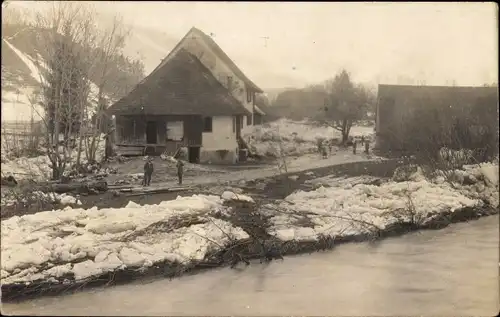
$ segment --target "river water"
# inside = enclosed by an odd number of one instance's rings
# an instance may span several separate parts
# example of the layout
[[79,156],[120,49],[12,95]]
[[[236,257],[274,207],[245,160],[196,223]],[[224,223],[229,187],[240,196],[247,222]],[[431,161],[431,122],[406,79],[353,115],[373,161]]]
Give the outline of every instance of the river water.
[[494,316],[499,310],[499,216],[495,215],[467,223],[456,224],[442,230],[418,232],[373,243],[346,244],[327,252],[288,257],[284,260],[264,265],[257,264],[236,270],[224,268],[171,280],[159,280],[87,291],[65,296],[45,298],[19,303],[4,304],[2,310],[3,314],[55,315],[272,315],[430,315],[439,316],[456,315]]

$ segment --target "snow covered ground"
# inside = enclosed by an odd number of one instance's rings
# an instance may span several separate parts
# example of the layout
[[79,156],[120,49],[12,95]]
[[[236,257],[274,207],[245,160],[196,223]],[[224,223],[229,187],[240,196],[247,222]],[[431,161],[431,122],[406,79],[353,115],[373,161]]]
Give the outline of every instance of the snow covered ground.
[[[45,280],[63,282],[67,280],[82,280],[124,268],[142,270],[165,260],[183,263],[203,259],[212,251],[221,250],[232,241],[248,238],[248,234],[238,227],[216,218],[216,214],[232,212],[223,201],[237,200],[254,203],[253,199],[240,193],[224,191],[221,195],[195,195],[153,205],[141,206],[130,201],[125,208],[87,209],[74,209],[70,207],[60,210],[41,212],[20,217],[16,216],[1,222],[1,284],[24,283]],[[265,205],[259,211],[270,216],[271,227],[268,232],[283,241],[316,241],[323,236],[337,237],[355,235],[382,230],[395,223],[412,222],[423,225],[442,214],[456,211],[466,207],[480,207],[487,201],[494,207],[498,207],[498,164],[487,164],[468,166],[456,173],[468,179],[476,179],[475,183],[458,182],[452,186],[439,177],[429,180],[415,174],[414,181],[399,182],[388,181],[377,186],[360,183],[362,178],[345,179],[335,178],[323,181],[332,184],[329,188],[321,187],[311,192],[297,191],[278,203]]]
[[[195,185],[213,183],[226,183],[241,180],[247,181],[255,179],[273,176],[279,174],[278,164],[266,165],[261,168],[236,170],[228,172],[215,167],[185,163],[186,174],[183,183],[187,185]],[[378,157],[361,154],[352,154],[352,151],[344,150],[338,150],[326,159],[321,158],[318,154],[306,154],[301,156],[285,158],[288,172],[299,172],[305,170],[352,162],[356,162],[383,159]],[[31,179],[41,180],[49,178],[51,174],[50,161],[46,155],[30,158],[23,157],[10,160],[2,156],[1,170],[3,176],[13,175],[17,179]],[[114,183],[123,180],[139,185],[142,179],[144,162],[140,159],[133,159],[124,163],[113,165],[117,170],[117,174],[108,176],[109,183]],[[160,175],[163,171],[175,171],[175,166],[172,162],[156,158],[154,162],[156,172],[153,176],[152,188],[157,186],[176,185],[177,181],[175,177]],[[100,141],[97,155],[97,161],[104,156],[104,141]],[[72,161],[76,160],[76,151],[72,152]],[[83,158],[85,157],[83,149]]]
[[348,179],[334,178],[320,180],[331,187],[321,187],[311,192],[299,191],[290,195],[282,202],[276,206],[268,205],[264,207],[263,212],[273,216],[271,220],[274,234],[281,240],[317,240],[321,235],[337,237],[377,231],[397,222],[406,221],[413,221],[420,225],[424,225],[442,213],[455,211],[467,207],[484,206],[484,199],[492,206],[498,208],[498,164],[489,163],[478,166],[468,166],[461,170],[455,172],[460,175],[470,175],[477,183],[465,185],[459,182],[452,185],[444,181],[441,176],[431,180],[426,179],[421,175],[415,175],[415,181],[397,182],[390,181],[383,183],[379,186],[360,183],[361,178]]
[[55,203],[63,205],[82,205],[81,201],[74,197],[70,195],[65,193],[59,194],[52,192],[46,193],[39,191],[34,191],[22,196],[23,197],[17,197],[14,193],[14,191],[10,191],[7,189],[2,189],[1,196],[1,201],[0,206],[11,206],[17,203],[29,204],[30,203],[36,201],[36,202]]
[[[45,180],[50,178],[52,172],[49,158],[45,155],[40,156],[27,158],[28,157],[22,157],[9,160],[3,156],[1,166],[2,177],[3,176],[13,175],[17,179],[24,179]],[[105,147],[104,136],[101,136],[96,153],[96,160],[99,161],[104,157]],[[77,155],[76,147],[71,153],[70,162],[69,166],[76,161]],[[83,142],[81,158],[84,164],[86,160],[85,154],[86,152],[86,144]]]
[[379,178],[365,175],[356,177],[347,177],[343,176],[339,177],[334,175],[328,175],[328,176],[316,178],[311,180],[306,180],[305,183],[317,188],[322,187],[339,187],[354,186],[360,184],[365,184],[377,181],[377,180],[384,181]]
[[[307,153],[317,152],[317,139],[333,139],[331,138],[341,139],[341,135],[339,131],[331,127],[318,125],[308,121],[292,121],[288,119],[282,119],[260,126],[256,126],[243,137],[257,154],[265,156],[279,156],[279,142],[281,139],[281,145],[286,155],[301,155]],[[350,136],[357,138],[364,136],[367,138],[372,138],[374,134],[373,127],[355,126],[351,128]]]
[[[222,172],[220,169],[207,167],[196,165],[192,165],[193,170],[199,175],[191,176],[185,175],[183,181],[183,185],[220,184],[225,184],[237,181],[249,181],[257,179],[275,176],[280,173],[277,164],[273,164],[254,169],[246,169]],[[324,159],[317,154],[307,154],[297,157],[290,157],[286,158],[288,173],[299,172],[306,170],[347,163],[367,161],[382,160],[382,158],[373,156],[369,157],[363,154],[352,154],[352,151],[340,150],[335,154]],[[128,171],[128,178],[135,179],[135,183],[139,184],[143,176],[143,164],[137,164],[133,165],[125,163],[123,166],[119,166],[118,175],[109,175],[110,183],[120,178],[123,178],[125,171]],[[153,181],[150,187],[153,189],[159,186],[163,187],[168,185],[177,186],[177,177],[162,177],[161,181],[157,181],[159,176],[153,174]],[[214,173],[209,173],[211,169]],[[163,168],[162,164],[159,168]],[[281,172],[284,172],[283,167]]]
[[[111,208],[98,210],[94,208],[88,210],[67,208],[60,210],[43,212],[20,217],[16,216],[1,222],[1,284],[42,280],[52,280],[73,275],[75,280],[81,280],[106,272],[124,268],[146,268],[164,260],[183,262],[203,259],[208,252],[220,249],[232,240],[243,239],[249,237],[243,230],[221,220],[210,217],[209,213],[224,209],[223,200],[218,196],[193,195],[192,197],[184,197],[154,205],[141,206],[131,202],[125,207],[118,209]],[[201,219],[197,224],[178,227],[173,226],[168,230],[168,222],[180,217],[197,216]]]

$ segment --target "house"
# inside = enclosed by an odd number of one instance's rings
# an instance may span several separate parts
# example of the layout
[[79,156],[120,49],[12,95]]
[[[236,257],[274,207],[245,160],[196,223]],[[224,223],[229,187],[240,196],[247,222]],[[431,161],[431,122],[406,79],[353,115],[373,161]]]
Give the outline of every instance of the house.
[[399,85],[379,85],[377,105],[375,114],[376,122],[377,147],[383,150],[390,150],[395,151],[418,147],[415,143],[428,142],[434,142],[438,146],[450,146],[462,140],[451,140],[454,136],[449,133],[460,123],[470,129],[480,130],[497,131],[495,135],[498,144],[498,87],[425,86]]
[[256,94],[263,93],[261,89],[247,77],[211,37],[207,35],[196,27],[192,27],[188,32],[163,60],[152,73],[156,72],[176,54],[179,50],[184,49],[196,56],[205,67],[209,69],[216,78],[225,88],[229,90],[234,97],[243,104],[243,106],[252,113],[245,118],[240,118],[242,131],[246,133],[257,121],[257,125],[262,122],[262,116],[266,114],[256,105]]
[[245,146],[241,133],[253,126],[256,118],[264,114],[255,104],[255,94],[263,91],[246,77],[212,39],[193,27],[153,72],[142,81],[126,96],[108,108],[107,112],[114,117],[115,132],[112,138],[118,153],[126,154],[143,154],[157,155],[167,152],[173,155],[180,147],[188,147],[189,162],[204,162],[233,163],[238,160],[238,150]]

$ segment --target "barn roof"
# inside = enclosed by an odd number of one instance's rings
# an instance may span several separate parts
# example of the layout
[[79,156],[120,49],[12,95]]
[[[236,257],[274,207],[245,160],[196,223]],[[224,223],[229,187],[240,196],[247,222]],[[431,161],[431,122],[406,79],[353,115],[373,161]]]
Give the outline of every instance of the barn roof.
[[193,55],[184,49],[181,49],[167,62],[148,76],[127,95],[107,109],[110,114],[129,115],[141,114],[156,115],[201,115],[210,116],[233,115],[247,115],[251,114],[244,106],[229,93],[203,64]]

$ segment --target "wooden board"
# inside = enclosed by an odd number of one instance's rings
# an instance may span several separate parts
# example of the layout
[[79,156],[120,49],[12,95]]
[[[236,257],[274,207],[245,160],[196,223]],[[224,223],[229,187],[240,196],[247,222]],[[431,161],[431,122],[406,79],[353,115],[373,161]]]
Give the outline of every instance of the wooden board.
[[168,188],[146,188],[140,189],[138,188],[121,190],[121,192],[129,192],[131,193],[125,196],[129,197],[132,196],[136,196],[150,194],[157,194],[173,192],[185,191],[190,189],[192,187],[172,187]]

